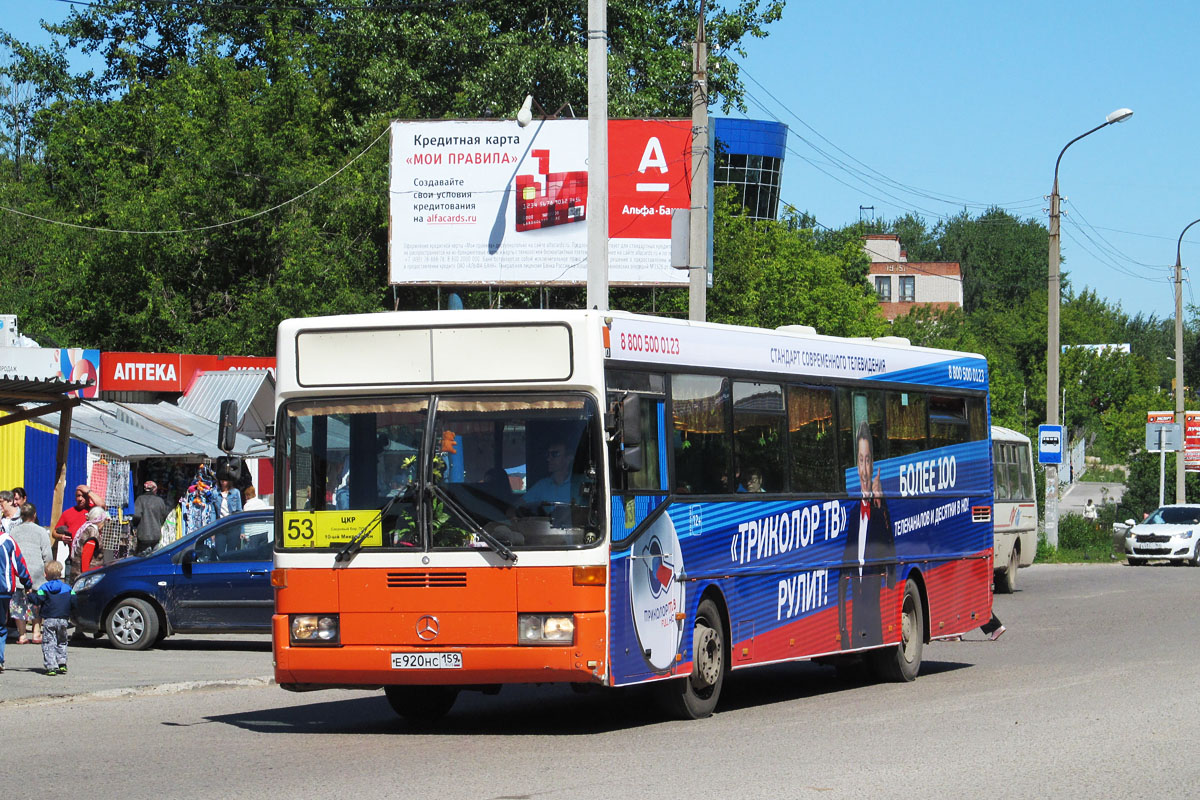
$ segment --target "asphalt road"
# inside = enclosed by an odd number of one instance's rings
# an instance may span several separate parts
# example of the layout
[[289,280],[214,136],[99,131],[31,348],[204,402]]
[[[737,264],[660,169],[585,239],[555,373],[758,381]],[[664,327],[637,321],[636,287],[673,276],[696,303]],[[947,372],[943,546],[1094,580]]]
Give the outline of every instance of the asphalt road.
[[1121,502],[1125,489],[1124,483],[1099,483],[1080,481],[1072,485],[1061,499],[1059,505],[1060,514],[1082,514],[1086,501],[1090,498],[1097,507]]
[[[1200,688],[1194,675],[1199,569],[1162,567],[1036,565],[1024,571],[1018,593],[996,598],[997,610],[1010,631],[994,644],[977,634],[966,642],[928,645],[922,675],[912,684],[851,684],[839,680],[832,669],[804,663],[734,673],[716,716],[699,722],[663,722],[639,691],[579,695],[558,687],[507,687],[499,696],[464,695],[449,717],[434,729],[413,728],[393,717],[380,693],[328,692],[294,695],[256,681],[269,654],[253,648],[227,652],[193,647],[173,653],[176,684],[227,675],[226,658],[244,662],[241,678],[250,683],[154,692],[148,685],[130,695],[8,700],[10,672],[0,677],[0,769],[7,798],[45,796],[38,768],[58,738],[66,761],[83,769],[68,782],[94,799],[349,797],[524,798],[725,797],[800,798],[885,797],[1192,797],[1200,783],[1200,768],[1189,747],[1200,738]],[[97,650],[81,650],[69,680],[83,679]],[[153,660],[163,653],[119,654]]]

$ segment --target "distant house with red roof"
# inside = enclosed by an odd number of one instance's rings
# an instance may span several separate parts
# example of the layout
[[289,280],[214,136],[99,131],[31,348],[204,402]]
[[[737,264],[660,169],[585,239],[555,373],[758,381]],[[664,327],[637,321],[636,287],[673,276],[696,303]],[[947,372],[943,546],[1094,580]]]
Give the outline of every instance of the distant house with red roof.
[[872,234],[863,236],[864,249],[871,259],[868,277],[876,291],[885,317],[890,322],[908,313],[918,305],[941,309],[956,307],[961,308],[963,304],[962,274],[960,262],[910,262],[897,234]]

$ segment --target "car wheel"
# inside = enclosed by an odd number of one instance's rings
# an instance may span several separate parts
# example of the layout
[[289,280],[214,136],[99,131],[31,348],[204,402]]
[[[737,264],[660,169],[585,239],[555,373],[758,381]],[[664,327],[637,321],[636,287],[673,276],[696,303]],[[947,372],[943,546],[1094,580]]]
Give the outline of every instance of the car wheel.
[[1194,566],[1192,567],[1200,566],[1200,542],[1198,542],[1194,550],[1193,555],[1188,561],[1189,565]]
[[995,588],[997,592],[1008,594],[1015,592],[1017,581],[1017,572],[1019,568],[1019,558],[1020,554],[1018,548],[1015,544],[1011,549],[1006,568],[1003,572],[999,573],[998,578],[995,582]]
[[390,706],[396,714],[413,723],[426,724],[439,720],[448,713],[456,701],[459,691],[458,687],[433,685],[403,686],[384,686],[385,695]]
[[152,646],[158,637],[159,621],[155,608],[147,601],[133,596],[121,600],[110,612],[105,622],[104,630],[113,646],[123,650],[143,650]]

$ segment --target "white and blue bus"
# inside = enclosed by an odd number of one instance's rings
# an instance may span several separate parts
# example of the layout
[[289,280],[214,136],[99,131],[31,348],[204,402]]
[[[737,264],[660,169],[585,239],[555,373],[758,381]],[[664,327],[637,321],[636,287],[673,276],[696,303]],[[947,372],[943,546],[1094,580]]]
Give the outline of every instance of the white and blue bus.
[[516,310],[394,313],[288,320],[278,335],[276,604],[274,643],[277,682],[286,689],[381,686],[397,714],[425,719],[448,712],[459,690],[515,683],[565,682],[616,687],[653,681],[666,704],[683,718],[711,714],[729,671],[794,659],[864,660],[881,679],[911,681],[919,672],[924,642],[966,633],[990,619],[993,545],[987,363],[978,355],[915,347],[900,339],[846,339],[795,326],[774,331],[609,312]]

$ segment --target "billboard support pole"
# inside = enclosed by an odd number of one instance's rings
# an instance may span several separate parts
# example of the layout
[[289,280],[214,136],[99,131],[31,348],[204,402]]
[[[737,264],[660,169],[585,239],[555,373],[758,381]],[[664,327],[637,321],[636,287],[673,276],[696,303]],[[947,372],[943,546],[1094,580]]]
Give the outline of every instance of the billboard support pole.
[[608,286],[608,113],[607,64],[607,0],[588,0],[587,36],[588,44],[588,186],[587,213],[587,275],[586,308],[607,311],[609,305]]
[[693,47],[694,63],[693,84],[691,185],[690,222],[689,320],[706,321],[706,295],[708,276],[707,256],[708,252],[707,238],[709,209],[708,186],[708,139],[707,47],[705,42],[704,21],[705,5],[701,0],[696,39]]

